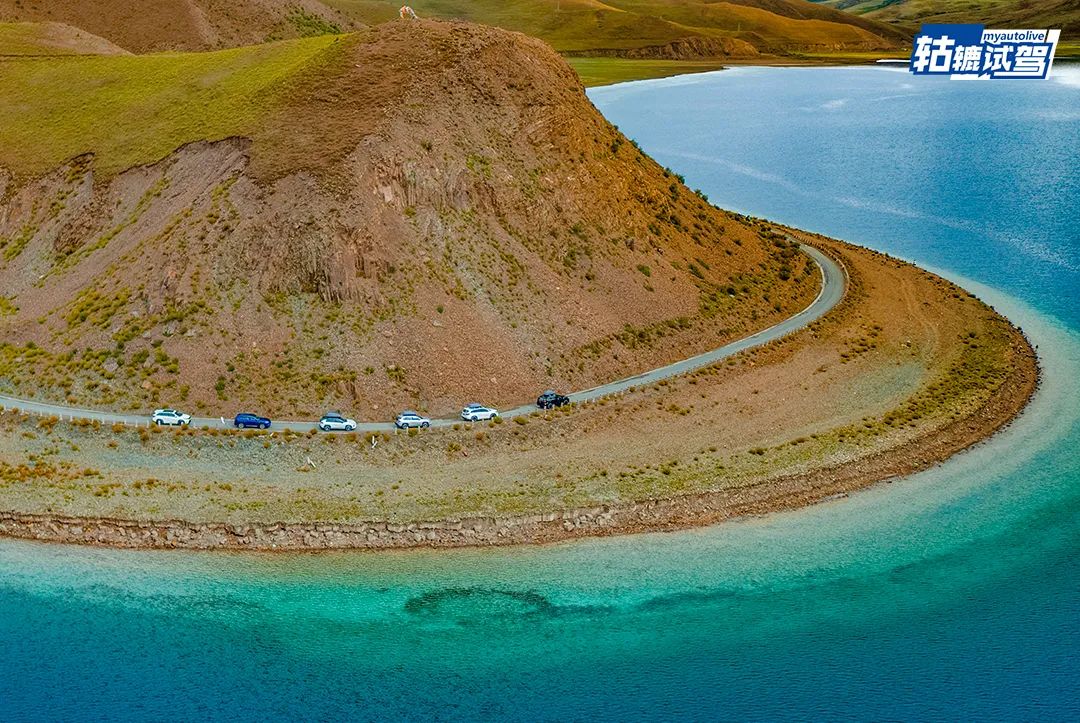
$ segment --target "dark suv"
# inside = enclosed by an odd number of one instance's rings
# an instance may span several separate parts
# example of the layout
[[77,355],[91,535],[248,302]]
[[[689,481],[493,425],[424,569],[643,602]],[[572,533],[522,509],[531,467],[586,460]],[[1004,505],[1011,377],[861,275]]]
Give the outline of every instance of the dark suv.
[[271,419],[248,413],[240,413],[235,416],[233,425],[237,428],[251,428],[268,429],[271,425]]
[[539,396],[536,403],[539,408],[543,409],[547,409],[564,406],[570,402],[569,397],[559,394],[552,390],[548,390]]

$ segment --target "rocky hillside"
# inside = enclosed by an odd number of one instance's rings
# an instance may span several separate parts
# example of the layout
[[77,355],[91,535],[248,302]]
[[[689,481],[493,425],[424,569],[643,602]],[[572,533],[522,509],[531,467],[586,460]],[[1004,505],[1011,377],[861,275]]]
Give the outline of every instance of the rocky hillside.
[[268,40],[301,37],[355,29],[356,23],[317,0],[142,0],[135,2],[124,0],[0,0],[0,22],[54,22],[63,23],[102,37],[131,52],[139,53],[169,50],[203,50],[261,43]]
[[[544,43],[521,35],[457,22],[394,22],[344,38],[293,41],[259,49],[190,55],[23,61],[0,63],[0,390],[117,408],[144,409],[168,402],[217,416],[244,408],[299,417],[336,406],[376,420],[405,405],[443,413],[475,399],[500,404],[524,401],[545,387],[580,388],[662,364],[773,323],[810,303],[819,282],[804,258],[764,225],[718,210],[646,156],[595,111],[570,67]],[[234,90],[223,97],[205,93],[210,81]],[[113,91],[98,107],[87,88]],[[20,150],[36,137],[36,153]],[[179,87],[158,81],[184,77]]]

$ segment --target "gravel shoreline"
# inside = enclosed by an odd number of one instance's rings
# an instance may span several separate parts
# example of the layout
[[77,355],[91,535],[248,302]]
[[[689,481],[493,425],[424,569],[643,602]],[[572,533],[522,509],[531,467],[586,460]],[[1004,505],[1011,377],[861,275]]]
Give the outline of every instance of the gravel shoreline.
[[298,551],[345,549],[445,548],[548,543],[578,538],[676,530],[708,525],[733,518],[798,508],[840,497],[872,485],[925,470],[989,438],[1009,425],[1023,410],[1038,388],[1040,375],[1036,353],[1019,330],[1014,341],[1018,362],[996,393],[974,413],[901,446],[810,473],[772,478],[739,489],[647,500],[629,504],[572,509],[513,517],[474,517],[406,523],[371,521],[347,523],[198,523],[182,520],[145,521],[0,512],[0,536],[49,542],[147,549]]

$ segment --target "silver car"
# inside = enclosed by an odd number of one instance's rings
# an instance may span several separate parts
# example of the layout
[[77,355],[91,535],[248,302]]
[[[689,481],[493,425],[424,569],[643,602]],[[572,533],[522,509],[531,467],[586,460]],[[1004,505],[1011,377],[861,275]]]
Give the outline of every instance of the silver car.
[[185,426],[191,424],[191,415],[172,409],[161,409],[155,410],[151,417],[152,422],[157,425]]
[[473,422],[490,420],[499,416],[498,410],[481,405],[477,403],[471,403],[462,410],[460,415],[462,420]]
[[404,411],[396,418],[394,423],[396,427],[400,429],[415,428],[428,428],[431,424],[431,420],[418,414],[416,411]]
[[324,432],[331,431],[354,431],[357,426],[356,421],[338,413],[327,413],[318,421],[318,428]]

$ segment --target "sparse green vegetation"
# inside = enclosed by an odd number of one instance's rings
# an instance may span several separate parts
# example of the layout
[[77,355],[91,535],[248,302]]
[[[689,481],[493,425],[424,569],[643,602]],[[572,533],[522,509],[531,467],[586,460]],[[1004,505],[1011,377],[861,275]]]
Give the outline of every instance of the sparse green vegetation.
[[492,175],[492,162],[489,157],[477,154],[470,154],[466,159],[466,166],[472,172],[486,179],[490,179]]
[[92,288],[81,292],[71,304],[65,318],[68,328],[75,327],[85,322],[101,328],[107,328],[114,316],[126,306],[131,295],[130,291],[126,289],[121,289],[109,294],[103,293],[96,289]]
[[66,255],[61,259],[60,268],[72,265],[82,258],[91,253],[105,247],[108,243],[125,229],[138,221],[154,199],[158,198],[167,187],[169,183],[167,177],[163,177],[149,187],[136,203],[130,214],[122,221],[92,243],[69,249]]
[[342,32],[340,26],[322,17],[297,8],[290,13],[287,19],[300,37],[311,37],[338,34]]
[[19,256],[33,237],[37,231],[37,225],[32,223],[27,223],[21,227],[19,231],[13,236],[8,238],[0,237],[0,251],[2,251],[4,261],[9,261]]

